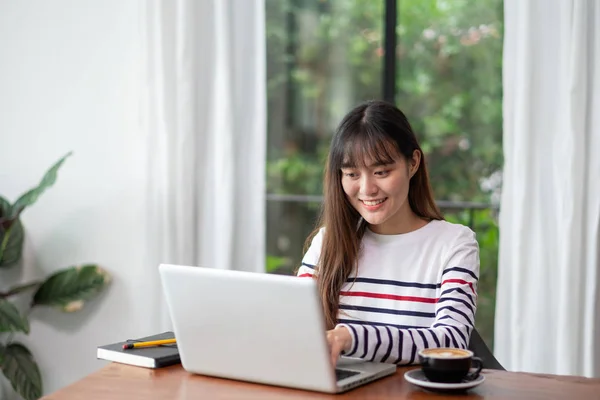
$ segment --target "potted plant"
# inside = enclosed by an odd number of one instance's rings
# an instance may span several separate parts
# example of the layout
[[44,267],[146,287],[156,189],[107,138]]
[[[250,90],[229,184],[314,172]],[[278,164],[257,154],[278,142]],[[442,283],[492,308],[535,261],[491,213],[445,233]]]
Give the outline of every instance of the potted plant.
[[[94,263],[64,268],[52,274],[43,280],[16,285],[5,291],[0,292],[0,370],[18,394],[26,400],[38,399],[43,394],[42,378],[34,357],[27,347],[14,338],[16,333],[29,335],[30,327],[28,316],[31,308],[45,306],[55,307],[65,312],[73,312],[81,309],[86,301],[91,299],[101,292],[110,281],[110,275]],[[0,195],[0,269],[16,268],[21,259],[24,240],[24,230],[20,217],[24,210],[35,203],[43,192],[55,183],[58,170],[71,153],[68,153],[53,165],[45,174],[39,184],[22,195],[12,204]],[[27,310],[19,310],[13,299],[18,295],[31,295]]]

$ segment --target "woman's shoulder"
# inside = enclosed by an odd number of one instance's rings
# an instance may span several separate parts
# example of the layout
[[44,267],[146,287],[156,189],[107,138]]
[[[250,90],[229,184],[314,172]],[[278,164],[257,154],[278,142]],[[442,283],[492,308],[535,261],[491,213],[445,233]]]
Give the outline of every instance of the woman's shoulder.
[[325,233],[325,227],[320,227],[319,229],[314,231],[312,234],[312,239],[310,239],[311,243],[311,246],[316,245],[320,246],[323,240],[323,237]]
[[321,226],[317,231],[313,232],[312,238],[309,237],[310,243],[303,257],[302,262],[313,266],[317,264],[321,251],[323,239],[325,228]]
[[459,223],[454,223],[446,221],[437,221],[437,228],[440,233],[440,243],[443,243],[443,250],[445,254],[446,264],[445,268],[449,266],[459,266],[471,270],[475,277],[478,275],[479,261],[479,246],[477,241],[475,232],[469,227]]
[[430,227],[440,236],[444,239],[447,239],[448,242],[463,241],[472,241],[476,240],[476,236],[474,231],[469,227],[463,224],[450,222],[446,220],[434,220],[429,223],[433,226]]

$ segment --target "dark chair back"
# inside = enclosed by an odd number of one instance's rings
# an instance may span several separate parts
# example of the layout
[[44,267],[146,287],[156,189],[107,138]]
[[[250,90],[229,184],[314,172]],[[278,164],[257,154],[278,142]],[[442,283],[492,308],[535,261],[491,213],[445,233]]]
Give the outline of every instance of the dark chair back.
[[470,338],[469,349],[476,355],[474,356],[481,358],[483,362],[483,368],[487,369],[506,370],[498,361],[495,357],[479,334],[474,328]]

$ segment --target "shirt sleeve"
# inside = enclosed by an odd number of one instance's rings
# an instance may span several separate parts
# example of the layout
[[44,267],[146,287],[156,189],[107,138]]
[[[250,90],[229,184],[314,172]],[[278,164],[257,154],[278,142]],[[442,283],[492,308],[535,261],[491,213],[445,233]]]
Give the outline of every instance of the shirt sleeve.
[[299,277],[314,277],[315,269],[319,259],[321,251],[323,236],[323,229],[322,227],[312,240],[309,248],[303,258],[301,265],[298,270],[297,275]]
[[423,349],[441,347],[468,348],[469,341],[474,325],[477,300],[477,287],[479,276],[479,248],[474,232],[466,228],[451,248],[441,271],[439,297],[436,302],[434,322],[427,328],[413,328],[401,329],[392,326],[348,323],[338,324],[347,328],[352,336],[351,349],[343,355],[375,361],[402,364],[412,364],[418,362],[418,352]]

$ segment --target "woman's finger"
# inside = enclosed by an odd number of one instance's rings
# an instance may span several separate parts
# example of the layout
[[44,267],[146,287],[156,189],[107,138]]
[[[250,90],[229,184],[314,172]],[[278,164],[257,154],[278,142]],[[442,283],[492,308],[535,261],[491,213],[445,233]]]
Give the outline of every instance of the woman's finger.
[[333,334],[332,335],[331,343],[330,347],[331,361],[333,366],[335,367],[337,363],[339,357],[343,349],[344,342],[343,344],[343,342],[337,335]]

